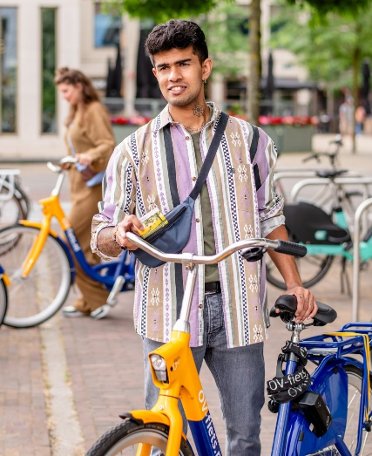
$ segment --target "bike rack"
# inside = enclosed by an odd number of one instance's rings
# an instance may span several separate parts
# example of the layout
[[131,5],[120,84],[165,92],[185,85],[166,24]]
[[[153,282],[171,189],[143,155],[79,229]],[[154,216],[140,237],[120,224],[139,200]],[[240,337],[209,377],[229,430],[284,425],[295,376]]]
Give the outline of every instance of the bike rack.
[[11,199],[14,195],[15,187],[15,177],[19,175],[20,171],[17,169],[2,169],[4,170],[0,170],[0,189],[3,189],[8,190],[4,193],[0,193],[0,201],[7,201]]
[[353,295],[352,304],[352,321],[359,321],[359,302],[360,280],[360,220],[362,215],[369,206],[372,206],[372,198],[369,198],[361,203],[358,207],[355,213],[354,223],[353,256],[353,290],[352,297]]
[[323,186],[327,185],[332,182],[336,185],[364,185],[365,190],[364,194],[364,198],[368,198],[368,191],[367,186],[372,184],[372,178],[355,175],[356,176],[348,176],[335,178],[333,181],[328,178],[307,178],[302,180],[298,182],[294,185],[290,194],[290,201],[296,201],[299,193],[304,187],[309,186]]

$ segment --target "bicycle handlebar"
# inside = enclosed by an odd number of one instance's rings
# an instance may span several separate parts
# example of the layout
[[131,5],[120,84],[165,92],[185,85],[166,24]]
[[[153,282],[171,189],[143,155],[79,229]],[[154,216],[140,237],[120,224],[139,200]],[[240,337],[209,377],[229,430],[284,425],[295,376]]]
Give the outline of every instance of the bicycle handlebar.
[[56,173],[60,173],[65,170],[64,169],[61,165],[67,165],[65,164],[75,165],[77,162],[77,158],[72,156],[66,156],[61,159],[60,159],[58,164],[55,164],[51,162],[47,162],[47,167],[52,171]]
[[192,253],[169,254],[161,251],[148,243],[140,237],[131,232],[127,232],[125,236],[139,248],[158,259],[165,262],[203,264],[216,264],[225,259],[237,251],[252,248],[259,248],[265,251],[269,249],[282,253],[297,256],[305,256],[307,252],[306,247],[289,241],[275,240],[271,240],[264,238],[253,238],[236,242],[227,247],[217,254],[213,255],[196,255]]

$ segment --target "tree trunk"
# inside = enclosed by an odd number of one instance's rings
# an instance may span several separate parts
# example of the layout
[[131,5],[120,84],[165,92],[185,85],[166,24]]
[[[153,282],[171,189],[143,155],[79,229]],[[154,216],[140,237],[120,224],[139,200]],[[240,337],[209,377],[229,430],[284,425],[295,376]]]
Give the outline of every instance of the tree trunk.
[[250,122],[254,124],[258,124],[260,101],[260,91],[261,69],[261,9],[260,0],[251,0],[250,7],[249,34],[249,69],[248,94],[248,117]]

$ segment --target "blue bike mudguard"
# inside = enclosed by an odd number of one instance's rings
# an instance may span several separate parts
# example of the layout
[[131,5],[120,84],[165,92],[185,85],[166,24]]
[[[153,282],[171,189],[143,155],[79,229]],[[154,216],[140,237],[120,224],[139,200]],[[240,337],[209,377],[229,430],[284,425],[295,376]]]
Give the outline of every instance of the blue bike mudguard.
[[343,369],[344,361],[341,359],[335,359],[331,356],[323,359],[320,365],[313,374],[313,381],[311,389],[322,395],[330,411],[332,417],[332,421],[326,433],[322,437],[318,437],[309,429],[309,424],[302,412],[293,410],[289,417],[288,426],[286,435],[291,437],[290,441],[286,441],[282,449],[282,454],[301,456],[307,455],[332,445],[344,446],[339,436],[343,436],[345,431],[347,408],[347,376]]

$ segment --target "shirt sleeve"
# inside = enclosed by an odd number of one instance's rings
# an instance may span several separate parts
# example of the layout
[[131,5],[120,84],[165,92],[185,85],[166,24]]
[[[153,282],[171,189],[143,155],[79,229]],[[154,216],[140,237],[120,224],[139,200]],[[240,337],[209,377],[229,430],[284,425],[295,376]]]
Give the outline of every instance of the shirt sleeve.
[[109,259],[99,249],[97,243],[98,234],[104,228],[117,225],[123,219],[125,215],[134,213],[135,209],[135,197],[136,187],[135,168],[130,158],[130,154],[128,148],[124,141],[116,147],[111,157],[106,170],[104,182],[103,199],[99,204],[100,213],[93,215],[91,230],[91,247],[92,251],[104,259]]
[[284,201],[282,196],[278,195],[275,190],[274,183],[274,174],[277,158],[277,150],[275,145],[271,138],[259,128],[260,138],[258,145],[255,162],[257,162],[260,174],[261,182],[261,186],[257,191],[257,198],[258,202],[261,231],[261,235],[264,237],[271,233],[276,228],[285,223],[285,218],[283,212]]

